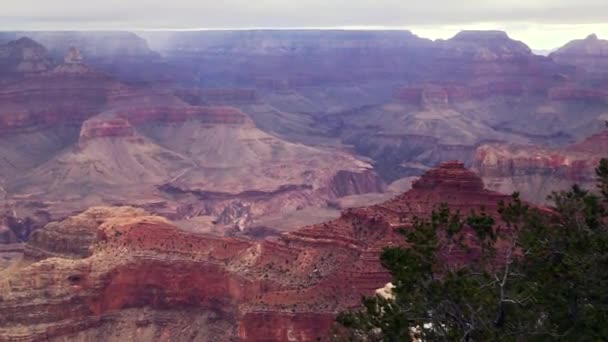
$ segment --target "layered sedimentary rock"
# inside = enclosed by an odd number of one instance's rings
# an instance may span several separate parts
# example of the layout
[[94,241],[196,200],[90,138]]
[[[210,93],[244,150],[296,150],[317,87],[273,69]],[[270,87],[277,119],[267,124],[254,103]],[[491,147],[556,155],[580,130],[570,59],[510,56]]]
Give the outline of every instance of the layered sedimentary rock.
[[96,207],[90,209],[83,213],[75,216],[70,217],[60,222],[53,222],[48,224],[44,228],[34,232],[28,240],[25,251],[26,257],[36,260],[40,260],[52,257],[58,257],[66,259],[76,259],[91,256],[92,252],[90,248],[94,245],[97,240],[97,229],[101,223],[109,219],[118,220],[123,219],[127,220],[134,217],[148,215],[144,210],[127,207],[110,208],[104,207]]
[[[312,226],[260,242],[205,236],[183,231],[167,220],[132,208],[96,208],[62,222],[51,224],[37,233],[26,249],[29,255],[38,261],[0,280],[0,340],[59,340],[72,337],[112,336],[112,341],[137,337],[165,341],[184,339],[204,341],[211,336],[216,340],[269,341],[298,341],[327,340],[336,312],[359,304],[361,295],[371,295],[391,279],[378,260],[383,247],[402,243],[404,238],[396,232],[401,228],[408,228],[413,217],[427,214],[441,202],[466,212],[482,204],[489,215],[495,215],[499,200],[509,200],[507,196],[484,190],[480,179],[457,162],[449,162],[426,174],[414,185],[414,189],[388,202],[373,207],[346,210],[338,220]],[[185,316],[197,318],[198,326],[185,327],[173,318]],[[128,319],[129,314],[139,319]]]
[[164,82],[172,79],[173,69],[166,65],[159,54],[150,49],[146,41],[134,33],[117,31],[91,31],[87,32],[69,31],[53,32],[36,31],[32,32],[18,32],[17,35],[27,36],[39,42],[48,48],[50,53],[55,59],[59,60],[73,47],[81,51],[84,58],[93,66],[123,81],[132,82]]
[[438,48],[437,53],[433,58],[438,67],[434,72],[441,79],[452,77],[457,77],[461,79],[475,79],[479,81],[492,83],[497,81],[496,76],[502,75],[502,81],[509,80],[527,83],[533,79],[544,78],[552,71],[558,70],[549,58],[534,55],[529,47],[522,42],[511,39],[504,31],[462,31],[450,39],[437,42]]
[[251,31],[221,31],[170,33],[164,32],[144,34],[153,48],[162,53],[168,61],[178,65],[187,66],[201,77],[201,82],[208,84],[221,84],[227,81],[254,86],[264,89],[281,90],[297,87],[314,86],[382,78],[394,78],[406,74],[423,59],[427,48],[431,48],[431,41],[419,38],[408,31],[326,31],[294,30],[287,31],[265,30]]
[[[256,217],[281,214],[282,209],[301,216],[309,206],[326,207],[328,202],[339,202],[338,196],[385,190],[375,171],[387,182],[419,174],[443,160],[458,159],[471,166],[477,146],[490,142],[554,145],[577,140],[595,130],[599,118],[606,115],[605,87],[598,81],[579,77],[572,68],[533,54],[524,44],[511,39],[503,32],[463,32],[448,40],[429,41],[407,32],[315,31],[263,31],[146,33],[151,43],[172,66],[178,86],[157,83],[141,85],[141,81],[157,80],[156,70],[164,73],[159,57],[136,35],[118,32],[83,32],[31,33],[45,44],[58,64],[0,87],[0,184],[19,191],[10,193],[22,218],[41,210],[57,219],[96,204],[133,204],[175,219],[199,219],[219,225],[256,225]],[[75,187],[63,176],[78,178],[83,187]],[[117,81],[113,76],[130,81],[129,85]],[[91,201],[81,201],[85,192]],[[96,72],[97,66],[107,73]]]
[[0,132],[4,135],[14,134],[26,130],[31,130],[41,126],[70,125],[79,125],[82,120],[99,113],[106,103],[108,95],[111,90],[120,86],[120,84],[104,74],[95,71],[87,67],[83,62],[78,51],[74,49],[67,54],[64,62],[51,70],[34,74],[0,89],[0,97],[2,116],[0,116]]
[[80,135],[80,143],[85,145],[87,141],[105,137],[111,138],[112,137],[133,137],[135,134],[135,130],[126,119],[118,118],[113,119],[105,119],[107,120],[99,119],[88,120],[83,123]]
[[[328,199],[343,195],[381,191],[383,184],[373,172],[370,165],[347,153],[329,148],[318,148],[289,142],[257,129],[251,119],[235,105],[251,104],[256,94],[250,90],[196,89],[187,92],[189,103],[175,94],[180,92],[161,84],[141,86],[127,85],[89,65],[99,54],[108,57],[121,50],[121,42],[110,52],[100,50],[112,40],[103,34],[94,37],[105,37],[95,49],[79,40],[84,36],[68,33],[40,34],[55,51],[67,50],[62,62],[51,69],[27,76],[0,89],[0,138],[4,141],[0,146],[0,180],[6,185],[22,216],[34,215],[39,208],[56,220],[94,205],[127,203],[146,208],[173,218],[190,218],[196,216],[219,216],[240,206],[251,208],[251,212],[242,214],[251,217],[311,206],[324,207]],[[122,51],[131,56],[146,55],[136,46],[133,50]],[[234,222],[250,222],[240,217],[233,217]],[[29,143],[30,152],[26,154],[21,147]],[[227,224],[229,220],[218,220]]]
[[557,149],[551,149],[534,146],[514,146],[502,144],[493,144],[480,146],[477,150],[474,164],[475,168],[480,174],[489,188],[495,190],[507,193],[516,191],[521,192],[522,198],[539,203],[544,203],[551,192],[567,189],[575,183],[590,189],[595,189],[595,170],[601,158],[605,158],[608,154],[608,130],[605,130],[577,144]]
[[608,40],[599,39],[597,35],[591,34],[586,38],[572,41],[551,54],[550,57],[558,63],[577,67],[582,72],[590,73],[591,78],[594,72],[606,76],[608,73]]
[[30,171],[18,176],[7,185],[7,190],[24,205],[29,201],[38,201],[44,204],[45,209],[55,218],[60,218],[94,205],[124,203],[130,201],[134,204],[163,200],[155,187],[170,180],[195,164],[187,158],[158,145],[136,132],[126,119],[121,118],[98,116],[83,122],[78,142]]
[[[489,141],[503,141],[523,144],[535,142],[557,144],[589,134],[593,123],[605,112],[604,91],[594,91],[574,77],[571,68],[558,65],[550,58],[536,55],[523,43],[512,39],[504,32],[465,31],[448,40],[428,41],[404,32],[296,32],[254,31],[250,32],[219,32],[173,33],[160,38],[151,33],[150,39],[169,60],[199,68],[202,86],[216,83],[235,87],[247,85],[259,89],[256,102],[244,107],[259,128],[275,132],[286,138],[311,144],[320,143],[353,145],[355,152],[371,158],[375,167],[386,181],[413,175],[444,160],[459,159],[471,166],[476,146]],[[341,60],[342,53],[349,53],[351,60]]]
[[[383,183],[373,171],[370,165],[344,152],[292,143],[257,129],[245,115],[238,111],[219,111],[219,115],[212,115],[223,123],[211,121],[206,116],[196,117],[185,121],[171,120],[172,124],[141,124],[140,129],[161,144],[194,160],[196,165],[164,185],[162,189],[180,199],[181,206],[190,216],[207,215],[221,216],[225,211],[241,213],[246,220],[264,215],[295,211],[309,206],[324,207],[329,199],[346,195],[382,191]],[[225,119],[237,117],[239,112],[241,120]],[[236,221],[241,221],[240,217],[232,217]],[[245,206],[246,210],[235,210]]]

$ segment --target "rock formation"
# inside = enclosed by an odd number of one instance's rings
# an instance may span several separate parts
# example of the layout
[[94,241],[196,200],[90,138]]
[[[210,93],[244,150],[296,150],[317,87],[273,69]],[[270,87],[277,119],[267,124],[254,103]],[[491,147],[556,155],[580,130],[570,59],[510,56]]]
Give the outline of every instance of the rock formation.
[[110,90],[116,87],[121,87],[119,83],[105,75],[88,68],[83,62],[77,50],[72,50],[65,58],[65,62],[50,70],[32,75],[0,88],[0,101],[2,105],[0,109],[3,114],[0,118],[0,130],[4,135],[13,134],[41,126],[71,124],[79,125],[82,120],[99,113],[105,104]]
[[550,57],[558,63],[577,67],[582,72],[586,72],[592,77],[598,77],[590,75],[597,73],[607,76],[608,70],[608,40],[599,39],[597,35],[591,34],[586,38],[572,41],[551,54]]
[[23,38],[0,45],[0,82],[4,78],[41,72],[49,70],[52,65],[50,56],[46,48],[38,43],[29,38],[23,37]]
[[[86,45],[82,51],[74,46],[83,46],[79,40],[70,38],[71,45],[59,66],[15,81],[0,89],[0,170],[5,184],[23,219],[41,209],[56,220],[91,206],[107,204],[129,204],[144,207],[172,218],[189,218],[202,216],[221,216],[224,211],[243,203],[252,210],[245,221],[235,217],[235,222],[246,222],[265,214],[298,210],[308,206],[325,206],[328,199],[352,194],[381,191],[383,184],[373,172],[370,165],[348,154],[329,148],[319,148],[292,143],[258,130],[248,115],[234,105],[252,104],[256,94],[248,90],[199,89],[187,92],[188,104],[169,87],[159,84],[148,86],[126,85],[90,66],[89,57],[101,53]],[[69,35],[41,34],[36,37],[73,37]],[[25,155],[22,146],[28,143],[30,151]],[[35,44],[28,40],[19,44]]]
[[172,79],[172,74],[174,70],[165,64],[159,54],[151,50],[144,39],[131,32],[109,31],[105,32],[99,31],[80,32],[76,31],[58,31],[54,32],[35,31],[31,32],[19,32],[20,35],[29,37],[39,42],[48,48],[50,53],[55,59],[61,60],[73,47],[82,53],[82,57],[92,66],[122,81],[133,82],[165,82]]
[[595,170],[601,158],[605,158],[608,154],[608,129],[596,134],[579,143],[559,149],[552,149],[533,146],[513,146],[502,144],[481,145],[476,152],[474,167],[480,174],[484,180],[488,188],[506,193],[519,191],[524,199],[538,203],[544,203],[551,192],[567,189],[576,183],[589,189],[595,189]]
[[[308,227],[260,242],[206,236],[183,231],[167,220],[133,208],[95,208],[62,222],[50,224],[36,234],[26,248],[26,256],[36,262],[0,280],[0,336],[6,340],[59,340],[63,338],[110,337],[116,341],[134,336],[159,340],[191,339],[195,340],[288,341],[326,340],[336,312],[359,304],[360,295],[371,295],[391,279],[378,260],[383,247],[403,243],[403,238],[396,232],[400,228],[408,228],[413,216],[427,214],[441,202],[466,213],[482,204],[490,215],[495,215],[498,201],[509,200],[507,196],[484,190],[480,179],[457,162],[448,162],[421,177],[412,190],[390,201],[373,207],[346,210],[338,220]],[[185,316],[198,320],[195,326],[181,325],[175,318]]]

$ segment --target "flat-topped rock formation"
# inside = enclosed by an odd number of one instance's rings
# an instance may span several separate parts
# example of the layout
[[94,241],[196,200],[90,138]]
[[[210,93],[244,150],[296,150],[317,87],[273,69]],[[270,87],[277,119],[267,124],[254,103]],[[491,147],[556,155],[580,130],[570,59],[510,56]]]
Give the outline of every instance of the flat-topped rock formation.
[[96,138],[111,137],[131,137],[135,135],[135,130],[126,119],[118,118],[114,118],[112,119],[93,119],[85,121],[82,126],[80,134],[80,143],[87,143],[85,142]]
[[412,188],[415,190],[450,191],[450,190],[459,191],[480,192],[484,190],[484,185],[481,179],[475,174],[465,168],[463,163],[456,161],[449,161],[441,164],[439,168],[431,170],[426,173],[412,184]]
[[18,193],[35,194],[40,191],[44,193],[36,195],[42,200],[53,198],[57,200],[70,198],[74,196],[99,196],[104,193],[113,192],[119,198],[122,191],[134,191],[132,187],[142,186],[141,190],[162,184],[192,166],[193,162],[183,156],[157,145],[145,137],[136,133],[134,129],[126,119],[100,116],[91,118],[83,123],[78,143],[12,182],[9,188]]

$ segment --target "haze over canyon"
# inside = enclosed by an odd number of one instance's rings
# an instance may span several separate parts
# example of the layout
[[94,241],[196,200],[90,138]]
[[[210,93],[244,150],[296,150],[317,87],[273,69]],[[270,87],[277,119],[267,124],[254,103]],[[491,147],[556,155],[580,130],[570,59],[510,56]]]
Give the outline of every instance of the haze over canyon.
[[480,206],[498,218],[498,204],[515,192],[534,207],[545,207],[549,193],[579,184],[593,189],[597,162],[608,155],[608,41],[589,33],[544,56],[502,31],[462,31],[448,39],[429,40],[406,30],[285,30],[149,31],[0,31],[0,341],[326,341],[337,312],[358,306],[361,295],[370,295],[391,280],[378,259],[383,248],[401,243],[397,230],[410,227],[415,217],[428,214],[442,202],[465,213]]

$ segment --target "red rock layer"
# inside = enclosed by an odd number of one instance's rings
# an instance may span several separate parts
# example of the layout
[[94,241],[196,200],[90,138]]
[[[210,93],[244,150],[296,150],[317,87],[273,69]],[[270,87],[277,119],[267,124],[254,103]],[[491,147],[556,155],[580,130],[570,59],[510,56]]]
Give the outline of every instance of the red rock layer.
[[134,130],[127,120],[118,118],[114,118],[112,119],[95,119],[84,122],[80,134],[80,140],[85,141],[96,138],[103,137],[129,137],[134,136]]
[[488,184],[490,188],[506,192],[519,191],[525,199],[536,202],[544,203],[547,196],[553,191],[563,190],[574,184],[582,185],[590,189],[594,189],[595,177],[594,171],[601,158],[605,158],[608,153],[608,130],[605,130],[575,145],[560,149],[548,149],[532,146],[513,146],[497,144],[482,145],[476,151],[474,167]]
[[252,125],[251,120],[241,111],[235,107],[219,106],[210,106],[206,107],[198,106],[185,106],[173,107],[158,106],[154,107],[138,107],[135,109],[125,109],[119,112],[117,116],[126,117],[132,124],[137,125],[153,122],[163,122],[167,123],[176,122],[182,122],[190,120],[196,120],[208,124]]
[[456,191],[464,190],[462,191],[482,192],[484,188],[484,185],[481,179],[476,175],[470,172],[463,172],[464,164],[456,161],[450,161],[442,164],[440,168],[429,171],[422,177],[412,184],[412,188],[418,190],[452,189]]
[[7,134],[15,134],[33,127],[63,124],[79,125],[84,120],[99,113],[106,104],[108,94],[112,89],[121,86],[116,82],[102,74],[92,71],[82,64],[64,64],[51,71],[29,76],[17,82],[0,89],[0,103],[2,103],[2,110],[11,114],[3,115],[0,119],[0,132]]
[[[121,209],[123,214],[100,216],[89,212],[63,223],[45,228],[48,232],[77,229],[89,236],[95,232],[94,242],[88,241],[90,254],[76,253],[77,259],[68,260],[64,257],[42,260],[14,275],[4,283],[0,283],[0,335],[6,340],[24,339],[35,341],[63,336],[92,328],[101,329],[118,317],[117,312],[133,308],[147,307],[160,310],[186,310],[197,308],[215,312],[234,324],[235,330],[225,330],[225,338],[246,341],[295,341],[326,340],[337,311],[358,305],[362,294],[369,295],[389,281],[390,277],[380,264],[379,255],[384,247],[403,243],[403,239],[397,232],[397,228],[408,227],[413,216],[428,214],[438,203],[445,202],[455,209],[468,210],[483,204],[491,215],[496,215],[497,202],[508,197],[482,189],[481,181],[459,163],[450,162],[424,175],[414,189],[386,203],[372,207],[347,210],[335,221],[303,228],[298,231],[262,242],[204,236],[182,231],[164,219],[148,216],[136,211]],[[69,245],[51,243],[58,235],[40,232],[36,244],[43,250],[45,245],[66,248],[66,253],[56,249],[52,255],[74,255]],[[173,332],[168,327],[165,335],[170,340]],[[86,218],[90,224],[77,224]],[[111,213],[112,209],[104,209],[104,213]]]

